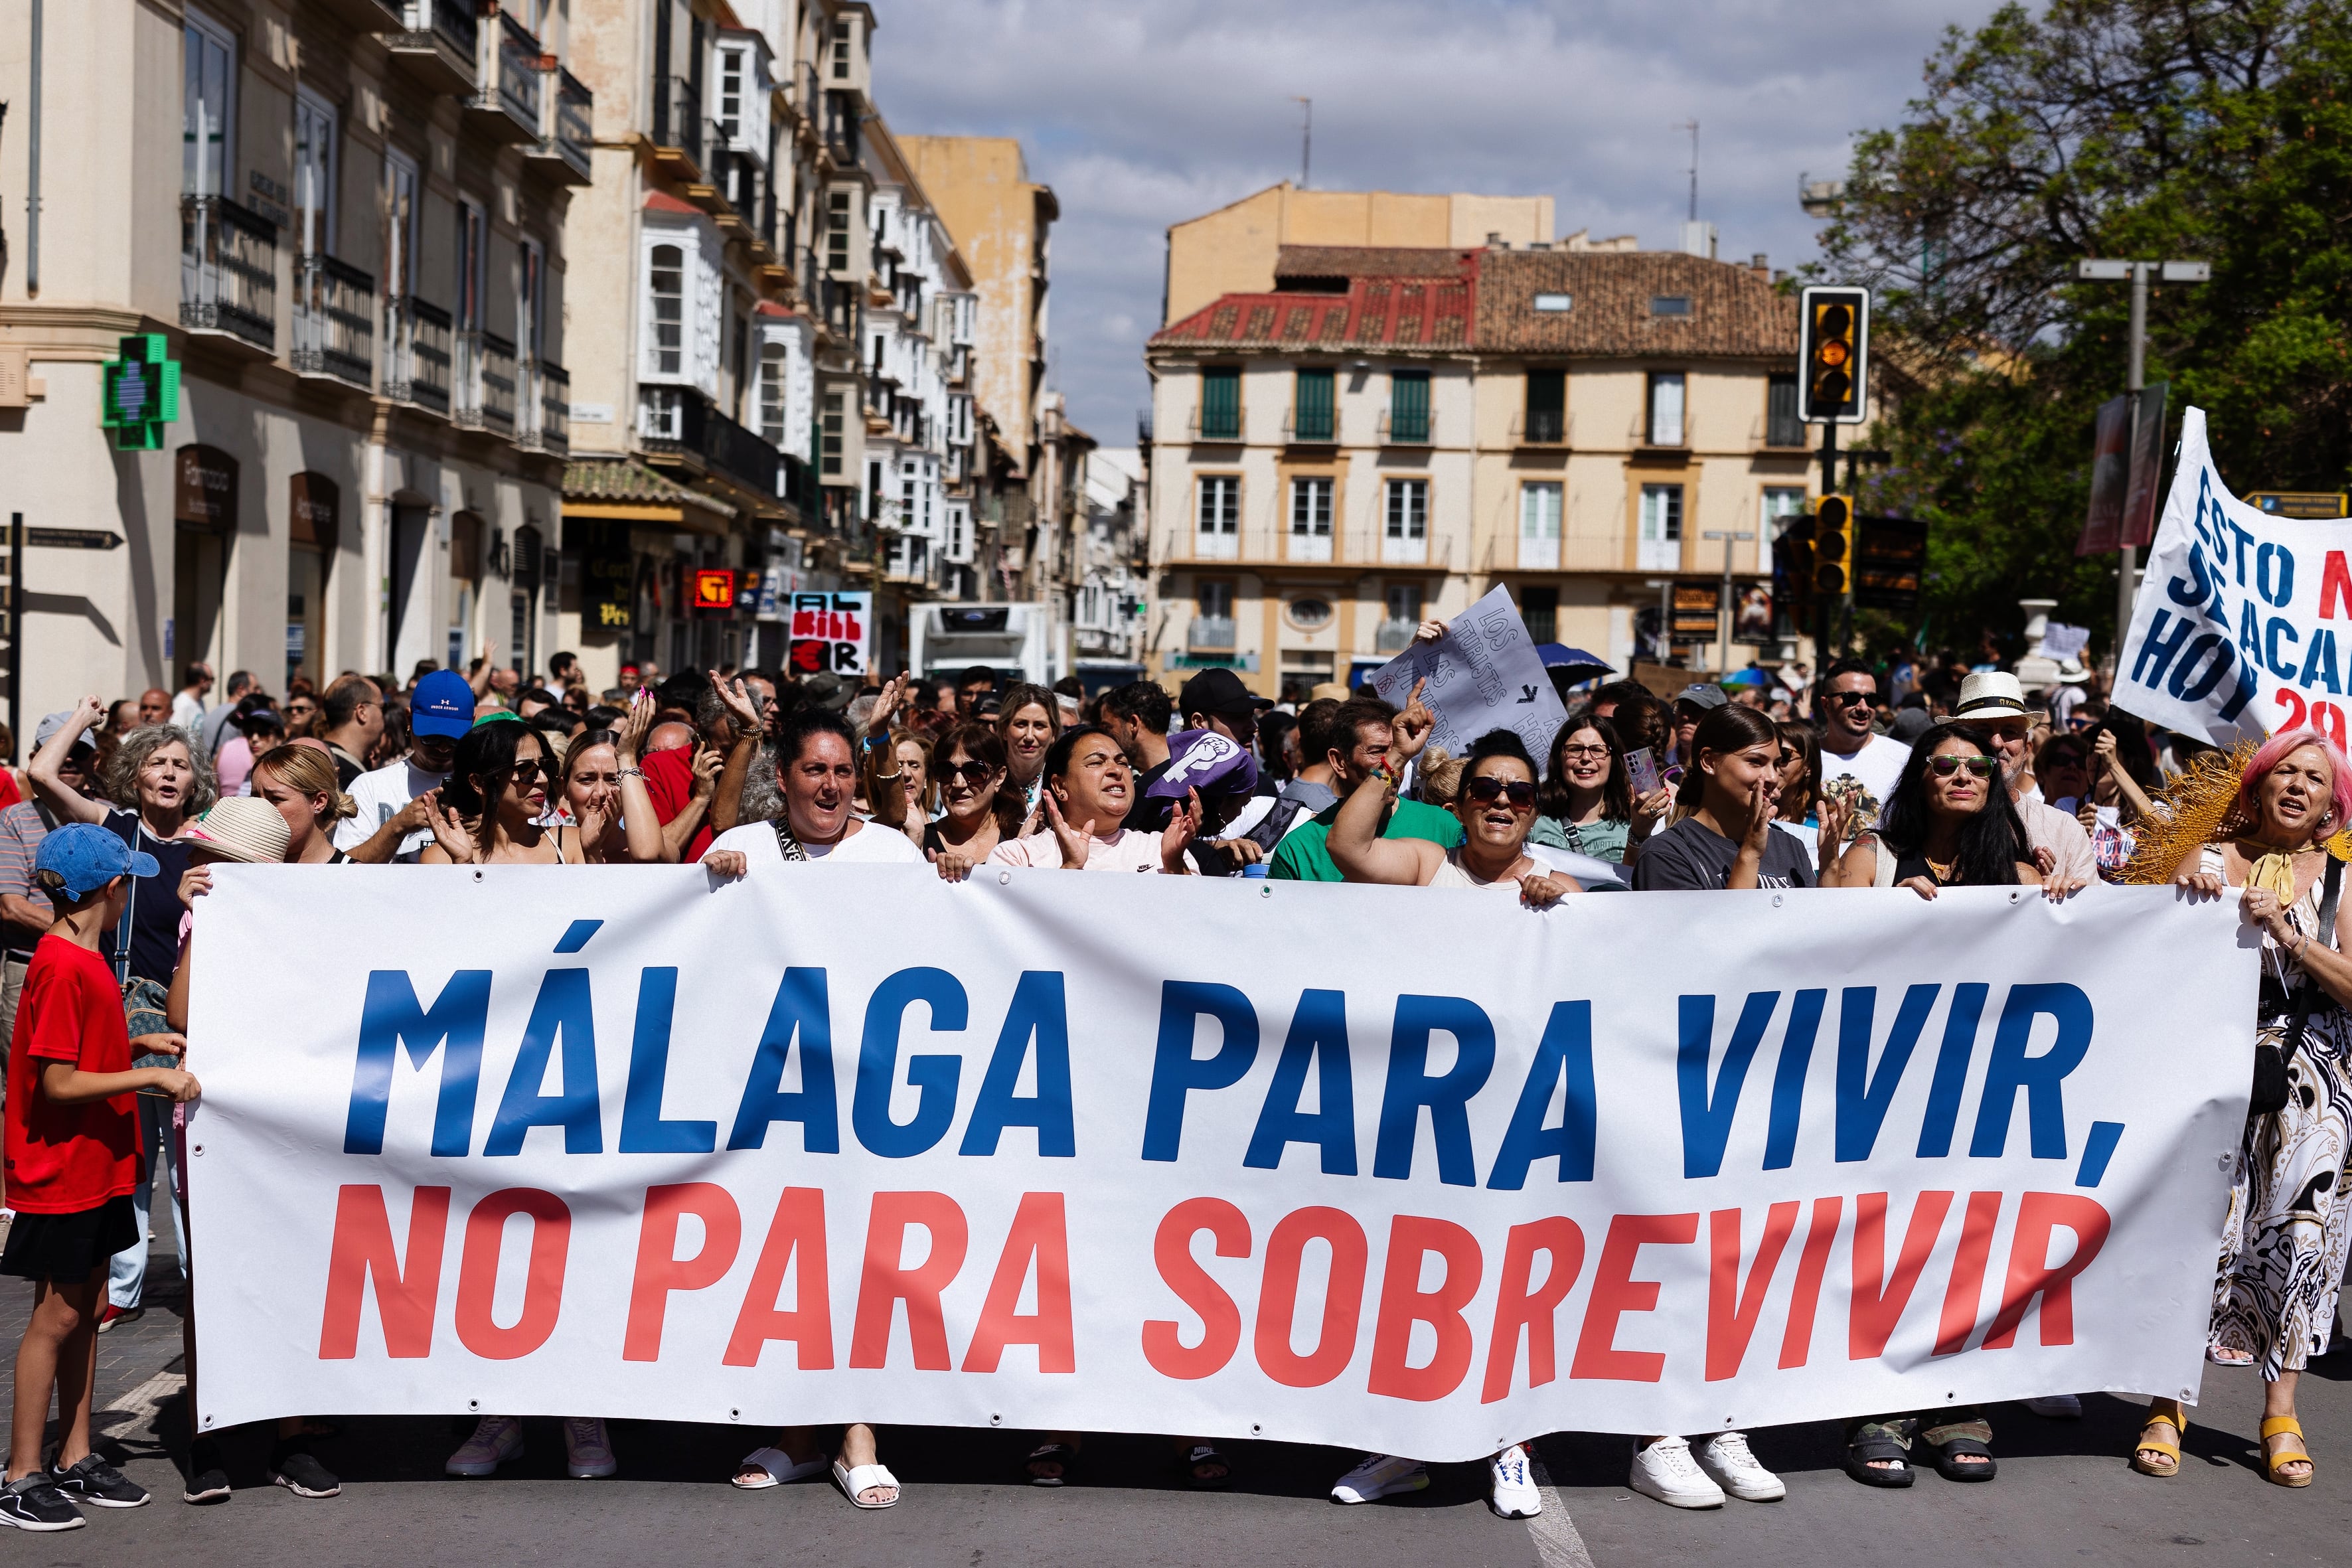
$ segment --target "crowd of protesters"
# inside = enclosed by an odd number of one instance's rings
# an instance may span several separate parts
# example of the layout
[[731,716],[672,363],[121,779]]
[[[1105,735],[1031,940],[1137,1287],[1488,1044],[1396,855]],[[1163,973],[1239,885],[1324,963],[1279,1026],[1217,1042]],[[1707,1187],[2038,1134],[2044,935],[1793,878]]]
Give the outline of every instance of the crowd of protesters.
[[[1418,691],[1402,711],[1363,688],[1325,687],[1277,706],[1218,668],[1181,685],[1028,685],[992,668],[866,685],[829,672],[623,670],[619,687],[594,692],[567,653],[539,673],[500,668],[487,653],[466,673],[421,665],[406,680],[352,674],[270,694],[240,671],[215,696],[210,670],[110,705],[94,696],[38,721],[26,770],[0,769],[0,1038],[8,1041],[3,1273],[36,1280],[36,1308],[17,1356],[13,1436],[0,1522],[37,1531],[77,1527],[82,1507],[136,1507],[149,1497],[89,1446],[95,1338],[144,1311],[155,1178],[168,1174],[182,1275],[194,1250],[179,1167],[186,1103],[201,1092],[185,1057],[191,915],[216,862],[380,865],[696,863],[722,878],[774,876],[791,860],[903,862],[959,880],[980,866],[1494,889],[1537,911],[1598,892],[1824,888],[2034,887],[2053,900],[2122,878],[2142,835],[2179,826],[2159,795],[2206,749],[2106,706],[2079,664],[2032,692],[2011,671],[1905,658],[1657,690],[1623,679],[1564,692],[1570,715],[1540,758],[1501,729],[1446,757]],[[2284,1084],[2250,1116],[2221,1244],[2210,1359],[2255,1368],[2267,1384],[2266,1469],[2283,1486],[2310,1482],[2293,1399],[2298,1373],[2329,1343],[2352,1218],[2339,1205],[2352,1095],[2352,965],[2334,934],[2340,864],[2320,847],[2352,820],[2352,764],[2335,742],[2302,731],[2273,739],[2244,770],[2221,825],[2174,868],[2185,897],[2237,897],[2266,954],[2258,1036]],[[1851,1424],[1845,1468],[1864,1485],[1905,1487],[1920,1462],[1958,1481],[1994,1478],[1993,1431],[1980,1408],[1887,1413]],[[1734,1431],[1636,1438],[1628,1485],[1676,1508],[1781,1499],[1786,1489]],[[751,1489],[829,1474],[858,1508],[890,1508],[902,1495],[871,1426],[793,1428],[746,1457],[730,1479]],[[268,1432],[268,1479],[308,1499],[336,1496],[341,1484],[316,1452],[332,1427],[291,1416]],[[488,1477],[523,1452],[523,1423],[491,1414],[446,1459],[450,1476]],[[1355,1504],[1429,1484],[1417,1458],[1371,1453],[1333,1485],[1334,1500]],[[2186,1411],[2157,1398],[2131,1460],[2147,1476],[2177,1473]],[[1514,1446],[1489,1461],[1492,1506],[1514,1518],[1542,1508],[1527,1451]],[[610,1477],[622,1466],[602,1419],[562,1420],[567,1473]],[[1022,1479],[1058,1486],[1081,1464],[1083,1435],[1049,1433],[1025,1457]],[[187,1451],[186,1500],[228,1497],[222,1434],[201,1435]],[[1209,1438],[1177,1438],[1178,1474],[1195,1487],[1228,1484],[1235,1461]],[[2079,1415],[2077,1399],[2029,1401],[2037,1415]],[[62,1436],[44,1452],[52,1390]]]

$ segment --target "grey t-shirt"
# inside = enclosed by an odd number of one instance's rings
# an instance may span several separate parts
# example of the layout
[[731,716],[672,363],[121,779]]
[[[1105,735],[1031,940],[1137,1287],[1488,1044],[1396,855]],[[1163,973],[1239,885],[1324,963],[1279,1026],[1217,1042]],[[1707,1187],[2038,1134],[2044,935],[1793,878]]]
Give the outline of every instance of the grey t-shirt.
[[[1739,845],[1692,817],[1652,837],[1643,847],[1634,868],[1634,890],[1722,890],[1739,853]],[[1775,831],[1767,833],[1759,874],[1759,888],[1810,888],[1816,885],[1816,872],[1802,843],[1791,836]]]

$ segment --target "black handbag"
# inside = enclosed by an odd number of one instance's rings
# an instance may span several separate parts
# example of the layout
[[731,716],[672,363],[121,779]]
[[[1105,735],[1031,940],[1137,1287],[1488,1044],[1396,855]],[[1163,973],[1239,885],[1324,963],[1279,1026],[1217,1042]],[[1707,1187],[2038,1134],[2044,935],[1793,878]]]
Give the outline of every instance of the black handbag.
[[[2289,1096],[2288,1062],[2301,1047],[2311,1010],[2321,999],[2321,987],[2308,976],[2294,990],[2290,1023],[2282,1046],[2257,1041],[2249,1105],[2249,1117],[2273,1114],[2285,1107]],[[2344,864],[2330,854],[2325,870],[2317,932],[2312,940],[2325,946],[2332,945]]]

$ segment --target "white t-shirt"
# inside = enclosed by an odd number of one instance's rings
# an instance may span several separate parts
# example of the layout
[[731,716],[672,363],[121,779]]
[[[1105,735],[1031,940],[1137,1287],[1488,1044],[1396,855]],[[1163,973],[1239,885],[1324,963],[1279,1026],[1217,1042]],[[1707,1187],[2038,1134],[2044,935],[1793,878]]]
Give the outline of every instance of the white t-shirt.
[[1824,784],[1842,777],[1854,777],[1882,806],[1888,799],[1910,754],[1911,747],[1888,736],[1874,734],[1851,758],[1842,757],[1823,743],[1821,752],[1822,777]]
[[[1091,837],[1086,870],[1143,873],[1162,873],[1161,835],[1139,829],[1123,829],[1107,837]],[[1064,858],[1057,837],[1050,830],[1000,843],[988,858],[991,864],[1031,868],[1061,869]]]
[[[360,775],[353,782],[349,792],[357,808],[356,814],[337,825],[333,836],[334,847],[347,852],[361,846],[417,796],[441,786],[450,775],[427,772],[405,758],[386,766]],[[415,863],[421,850],[434,840],[429,827],[419,827],[404,836],[394,857],[396,863]]]
[[173,696],[170,721],[174,725],[194,731],[207,711],[204,703],[185,689]]
[[[803,844],[803,851],[812,860],[827,859],[836,863],[925,863],[925,856],[903,833],[867,820],[835,845]],[[763,821],[737,826],[715,837],[704,856],[722,849],[742,852],[753,870],[772,865],[780,868],[785,863],[772,821]]]

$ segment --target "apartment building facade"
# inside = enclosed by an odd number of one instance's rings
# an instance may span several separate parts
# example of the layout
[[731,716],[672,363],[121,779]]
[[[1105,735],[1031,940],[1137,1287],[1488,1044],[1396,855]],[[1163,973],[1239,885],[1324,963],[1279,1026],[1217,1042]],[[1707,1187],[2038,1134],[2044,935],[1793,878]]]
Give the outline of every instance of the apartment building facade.
[[[0,156],[0,188],[37,195],[37,215],[9,216],[0,292],[0,470],[28,526],[106,527],[126,542],[110,552],[28,552],[21,712],[35,716],[94,688],[110,695],[177,680],[187,663],[251,668],[268,683],[462,660],[488,640],[519,653],[553,636],[561,586],[555,564],[570,395],[564,363],[567,207],[588,175],[590,93],[568,66],[566,16],[552,0],[478,8],[460,0],[194,0],[167,8],[122,0],[47,5],[36,49],[27,0],[0,3],[0,95],[46,121],[17,120]],[[110,371],[130,340],[163,348],[177,379],[177,419],[118,434],[105,425]]]
[[[1797,312],[1762,267],[1586,244],[1431,247],[1289,246],[1279,249],[1269,289],[1221,294],[1163,328],[1146,349],[1153,384],[1150,563],[1156,592],[1144,640],[1152,674],[1167,679],[1211,664],[1231,667],[1265,695],[1297,697],[1314,683],[1354,679],[1402,649],[1422,617],[1451,615],[1498,584],[1509,586],[1537,639],[1582,646],[1625,668],[1635,654],[1637,626],[1676,583],[1718,583],[1727,546],[1737,580],[1769,577],[1772,538],[1807,505],[1809,429],[1794,420]],[[1767,650],[1754,639],[1728,649],[1734,665]]]

